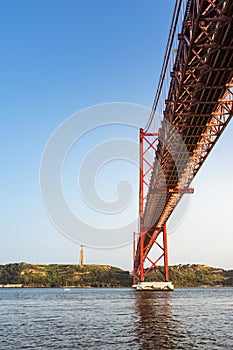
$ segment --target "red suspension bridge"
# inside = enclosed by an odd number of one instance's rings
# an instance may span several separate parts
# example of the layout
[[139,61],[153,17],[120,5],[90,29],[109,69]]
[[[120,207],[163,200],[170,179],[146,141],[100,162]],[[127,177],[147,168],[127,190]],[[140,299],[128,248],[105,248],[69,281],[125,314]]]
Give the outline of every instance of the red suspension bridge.
[[[158,87],[150,116],[145,128],[140,130],[140,175],[139,208],[140,220],[139,233],[134,235],[134,284],[143,282],[150,269],[155,269],[164,275],[165,282],[169,281],[166,223],[180,200],[185,193],[192,193],[193,189],[189,187],[191,182],[229,122],[233,113],[233,0],[176,0],[171,26]],[[153,126],[162,114],[159,130],[154,131]],[[155,245],[159,253],[157,257],[152,255]],[[147,156],[153,152],[153,162]]]

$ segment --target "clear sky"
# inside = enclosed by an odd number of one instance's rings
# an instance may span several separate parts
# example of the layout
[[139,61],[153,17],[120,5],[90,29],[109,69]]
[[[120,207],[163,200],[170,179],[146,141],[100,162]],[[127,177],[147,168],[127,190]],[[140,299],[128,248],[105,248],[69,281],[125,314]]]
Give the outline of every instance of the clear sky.
[[[151,108],[156,90],[172,15],[175,0],[156,1],[152,0],[141,1],[137,0],[71,0],[67,1],[55,0],[15,1],[1,0],[0,20],[1,64],[0,68],[1,82],[0,87],[1,103],[0,107],[1,123],[1,182],[0,263],[18,262],[22,261],[34,263],[76,263],[79,258],[80,245],[61,234],[52,223],[45,211],[40,194],[39,177],[42,153],[50,137],[57,127],[73,114],[91,106],[111,102],[126,102]],[[233,268],[232,247],[233,243],[232,204],[233,193],[232,176],[233,171],[232,158],[232,139],[233,125],[230,124],[197,176],[193,184],[196,192],[191,197],[182,222],[173,230],[174,225],[170,222],[169,247],[169,256],[170,264],[187,263],[201,263],[226,268]],[[123,138],[136,142],[137,131],[133,128],[107,126],[96,133],[87,135],[79,145],[75,145],[66,160],[64,174],[64,189],[69,202],[74,206],[73,210],[83,211],[77,194],[75,198],[77,170],[88,152],[98,143],[115,138]],[[137,167],[128,165],[126,160],[120,160],[119,165],[115,161],[107,164],[101,176],[96,179],[97,192],[108,202],[114,198],[115,188],[114,182],[122,178],[131,182],[134,192],[130,212],[132,216],[137,212]],[[91,263],[115,265],[127,269],[132,269],[132,247],[128,244],[124,248],[103,250],[86,248],[86,262]],[[108,216],[107,226],[112,224]]]

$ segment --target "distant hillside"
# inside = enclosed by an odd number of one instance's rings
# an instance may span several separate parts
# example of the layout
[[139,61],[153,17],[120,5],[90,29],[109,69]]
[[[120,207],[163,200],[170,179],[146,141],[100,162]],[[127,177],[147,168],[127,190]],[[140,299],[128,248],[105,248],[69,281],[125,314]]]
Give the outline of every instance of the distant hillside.
[[6,285],[7,284],[21,284],[25,287],[62,287],[66,286],[75,287],[126,287],[131,286],[131,277],[128,271],[125,271],[118,268],[104,265],[86,265],[82,267],[78,265],[62,265],[58,264],[42,265],[22,263],[16,263],[14,264],[0,265],[0,284]]
[[[131,287],[132,283],[132,277],[129,272],[118,268],[105,265],[85,265],[81,267],[78,265],[64,265],[58,264],[42,265],[22,263],[13,263],[15,264],[0,265],[0,286],[12,284],[20,284],[25,287],[62,287],[66,286],[73,287]],[[210,286],[233,286],[233,270],[226,271],[226,270],[214,268],[204,265],[178,265],[169,267],[170,280],[174,283],[175,287],[187,287]],[[146,277],[146,281],[159,281],[163,280],[162,275],[158,271],[152,270]]]
[[[184,265],[179,265],[169,266],[169,277],[176,287],[187,287],[210,286],[233,286],[233,270],[226,271],[226,270],[219,268],[214,268],[209,266],[203,265],[190,264]],[[146,281],[161,281],[163,276],[157,271],[153,270],[146,277]]]

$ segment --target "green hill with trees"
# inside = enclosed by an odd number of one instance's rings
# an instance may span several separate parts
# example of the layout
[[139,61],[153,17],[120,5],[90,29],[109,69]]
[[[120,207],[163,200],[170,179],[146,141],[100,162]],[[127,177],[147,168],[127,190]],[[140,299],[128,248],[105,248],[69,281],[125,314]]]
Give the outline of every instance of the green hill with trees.
[[[169,277],[175,286],[176,287],[191,287],[214,286],[233,286],[233,270],[226,270],[219,268],[214,268],[206,265],[192,264],[188,264],[184,265],[180,264],[180,265],[169,266]],[[152,270],[146,277],[146,281],[162,281],[163,277],[160,272],[156,270]]]
[[78,265],[66,265],[56,264],[44,265],[21,263],[13,263],[15,264],[0,265],[0,285],[19,284],[25,287],[62,287],[66,286],[75,287],[127,287],[131,285],[131,277],[128,271],[125,271],[118,268],[104,265],[86,265],[82,266]]
[[[13,264],[0,265],[0,287],[15,285],[20,285],[23,287],[63,287],[67,286],[72,287],[131,287],[132,283],[132,276],[129,272],[115,267],[104,265],[70,265],[52,264],[46,265],[22,263],[11,263]],[[174,283],[175,287],[187,287],[210,286],[233,286],[233,270],[226,271],[222,269],[214,268],[204,265],[189,265],[177,265],[169,267],[170,280]],[[152,270],[146,277],[146,281],[161,281],[163,276],[157,270]]]

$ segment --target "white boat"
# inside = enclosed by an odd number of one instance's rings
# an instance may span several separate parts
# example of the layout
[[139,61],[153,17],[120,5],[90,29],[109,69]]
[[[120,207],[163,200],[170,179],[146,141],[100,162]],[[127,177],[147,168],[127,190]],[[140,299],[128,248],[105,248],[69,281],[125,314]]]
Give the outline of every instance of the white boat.
[[67,285],[67,281],[66,283],[66,287],[64,287],[64,291],[70,291],[70,289]]

